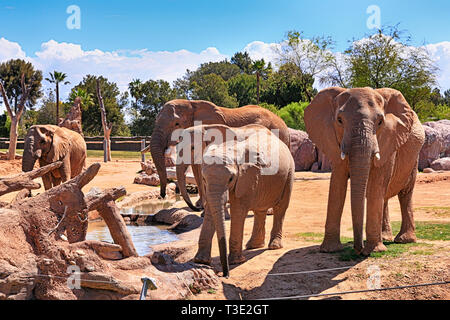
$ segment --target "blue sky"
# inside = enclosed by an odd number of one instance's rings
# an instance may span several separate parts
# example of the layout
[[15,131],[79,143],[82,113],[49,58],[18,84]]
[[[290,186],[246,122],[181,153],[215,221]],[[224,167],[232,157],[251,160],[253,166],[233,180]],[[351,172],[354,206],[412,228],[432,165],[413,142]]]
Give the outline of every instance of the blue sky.
[[[193,0],[189,1],[175,0],[109,0],[0,0],[0,62],[15,58],[21,58],[30,61],[46,75],[55,70],[67,73],[71,85],[61,88],[61,98],[66,99],[71,87],[81,81],[86,74],[102,75],[117,83],[122,91],[126,90],[129,82],[134,79],[163,79],[171,82],[183,75],[187,69],[195,69],[200,63],[229,59],[235,52],[245,50],[255,59],[263,58],[267,61],[274,61],[273,47],[282,40],[286,32],[293,29],[304,31],[306,37],[325,35],[333,38],[336,43],[335,52],[341,52],[347,48],[350,40],[362,38],[370,32],[366,23],[370,15],[365,12],[371,4],[380,8],[382,26],[400,24],[400,29],[407,29],[413,38],[412,46],[426,45],[441,71],[437,79],[442,90],[450,88],[450,0],[430,0],[426,1],[410,0],[327,1],[275,0]],[[79,6],[81,13],[81,30],[69,30],[65,23],[70,15],[66,11],[70,5]],[[44,80],[44,91],[51,87]]]
[[[367,17],[366,8],[373,3],[381,8],[381,24],[393,24],[400,23],[400,27],[410,31],[417,43],[427,42],[432,43],[449,40],[450,20],[450,1],[442,0],[415,1],[411,0],[380,1],[376,0],[362,1],[240,0],[199,0],[195,1],[169,0],[129,0],[125,1],[109,0],[39,0],[24,1],[2,0],[0,4],[0,35],[11,41],[19,42],[26,52],[31,54],[40,48],[41,43],[52,39],[56,41],[82,44],[84,50],[98,49],[106,51],[121,49],[139,49],[146,48],[153,51],[166,50],[172,51],[182,49],[198,52],[208,47],[215,47],[224,54],[231,55],[252,41],[279,42],[287,30],[294,29],[303,30],[306,36],[319,35],[331,35],[337,41],[337,50],[344,50],[353,37],[360,38],[369,31],[366,26]],[[73,3],[81,8],[81,30],[70,30],[66,28],[66,8]]]

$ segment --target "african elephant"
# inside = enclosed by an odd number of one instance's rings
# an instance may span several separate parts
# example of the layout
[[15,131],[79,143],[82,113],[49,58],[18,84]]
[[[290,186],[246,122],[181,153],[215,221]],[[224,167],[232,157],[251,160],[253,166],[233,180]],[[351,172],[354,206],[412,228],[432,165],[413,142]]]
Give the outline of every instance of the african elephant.
[[248,125],[237,128],[231,128],[227,126],[218,124],[211,125],[201,125],[188,128],[180,132],[184,140],[177,145],[178,153],[185,150],[190,153],[185,157],[181,155],[177,157],[176,171],[177,175],[178,186],[182,196],[185,201],[192,210],[196,211],[200,210],[192,203],[186,188],[186,171],[191,164],[193,173],[198,185],[199,197],[204,198],[203,194],[201,170],[202,157],[203,153],[207,146],[213,143],[219,144],[223,142],[232,140],[243,141],[249,136],[262,128],[260,125]]
[[[379,89],[365,88],[348,89],[333,87],[321,91],[306,109],[304,117],[307,131],[311,140],[332,160],[332,170],[329,193],[325,235],[321,248],[322,252],[331,252],[343,249],[340,240],[340,224],[346,193],[348,180],[350,177],[351,195],[351,204],[355,251],[359,254],[368,255],[372,252],[387,250],[381,240],[392,240],[392,235],[389,221],[388,200],[397,194],[401,206],[402,220],[401,230],[394,240],[401,243],[415,242],[416,238],[412,206],[412,195],[417,174],[418,156],[424,140],[424,131],[417,116],[399,91],[388,88]],[[363,243],[363,224],[366,197],[367,203],[366,244]]]
[[172,141],[171,136],[174,130],[186,128],[194,126],[194,121],[201,121],[201,124],[223,124],[232,127],[240,127],[249,124],[259,124],[270,129],[279,129],[279,138],[289,146],[289,132],[287,127],[283,120],[268,110],[255,105],[251,105],[233,109],[220,107],[208,101],[178,99],[167,102],[157,116],[150,146],[150,150],[160,179],[160,195],[164,198],[166,194],[167,176],[164,155],[166,149],[170,146],[175,145],[178,141]]
[[[282,247],[282,226],[285,214],[289,204],[293,183],[295,168],[294,161],[288,147],[277,138],[271,131],[264,127],[258,125],[259,129],[253,128],[255,132],[242,141],[228,141],[221,144],[210,144],[204,152],[201,167],[203,182],[202,186],[205,196],[205,211],[204,220],[200,234],[198,251],[194,259],[195,262],[209,264],[211,257],[211,248],[213,235],[216,230],[222,267],[224,277],[228,276],[229,270],[228,263],[235,264],[245,261],[242,251],[243,231],[245,219],[250,209],[254,212],[254,222],[252,235],[246,247],[251,249],[263,247],[265,239],[265,219],[267,211],[272,208],[274,217],[269,245],[269,249],[277,249]],[[228,262],[225,232],[225,205],[228,200],[230,204],[231,227],[229,243],[230,249],[230,258]]]
[[41,167],[57,161],[63,161],[63,165],[58,169],[42,177],[45,190],[49,189],[60,184],[61,182],[65,182],[81,173],[85,165],[85,161],[87,153],[86,144],[81,135],[69,129],[52,125],[34,125],[28,131],[25,140],[22,164],[22,171],[27,172],[32,170],[37,159]]

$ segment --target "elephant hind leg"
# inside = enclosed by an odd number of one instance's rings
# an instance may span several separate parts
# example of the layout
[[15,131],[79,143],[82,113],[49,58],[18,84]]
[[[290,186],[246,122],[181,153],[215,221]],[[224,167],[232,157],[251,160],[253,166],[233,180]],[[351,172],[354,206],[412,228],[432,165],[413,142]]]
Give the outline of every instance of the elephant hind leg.
[[401,230],[397,235],[394,240],[397,243],[407,243],[416,242],[415,227],[412,204],[412,197],[416,178],[417,174],[417,165],[412,172],[410,182],[407,187],[398,194],[398,198],[400,203],[402,217]]
[[246,245],[246,249],[255,249],[264,247],[265,243],[265,223],[267,212],[268,211],[263,210],[261,211],[254,211],[254,221],[252,233],[250,240],[248,241]]
[[291,195],[292,187],[292,183],[287,182],[281,198],[279,202],[273,209],[273,226],[271,231],[271,235],[269,245],[269,249],[277,249],[282,248],[282,231],[283,223],[286,211],[289,205]]

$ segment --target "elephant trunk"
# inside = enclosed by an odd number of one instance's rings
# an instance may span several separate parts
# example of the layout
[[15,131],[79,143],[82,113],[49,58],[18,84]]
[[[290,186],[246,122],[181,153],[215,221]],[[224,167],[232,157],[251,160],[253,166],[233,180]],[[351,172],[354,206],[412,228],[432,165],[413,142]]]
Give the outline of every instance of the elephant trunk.
[[192,203],[186,188],[186,172],[189,166],[183,163],[182,164],[178,164],[176,167],[176,171],[178,184],[179,189],[183,198],[187,204],[192,210],[197,211],[197,212],[202,210],[201,209],[197,207]]
[[365,206],[365,202],[367,186],[371,164],[371,161],[373,153],[371,144],[366,142],[368,138],[365,133],[353,139],[350,150],[349,163],[351,186],[351,204],[354,240],[354,247],[358,254],[363,250],[363,229]]
[[150,146],[150,151],[160,179],[160,194],[163,199],[166,195],[167,175],[165,163],[165,157],[164,153],[167,146],[167,140],[163,132],[159,128],[155,128],[155,129],[152,135]]
[[208,214],[212,214],[217,234],[218,243],[221,263],[224,277],[229,277],[229,266],[227,253],[227,249],[225,227],[225,206],[227,201],[226,190],[224,190],[223,186],[219,187],[209,186],[208,185],[206,195],[207,199],[211,199],[207,202],[209,203],[208,208],[212,211]]
[[33,136],[28,136],[25,138],[23,155],[22,162],[22,171],[24,172],[28,172],[33,170],[35,162],[36,162],[37,158],[34,154],[33,152],[33,148],[34,142]]

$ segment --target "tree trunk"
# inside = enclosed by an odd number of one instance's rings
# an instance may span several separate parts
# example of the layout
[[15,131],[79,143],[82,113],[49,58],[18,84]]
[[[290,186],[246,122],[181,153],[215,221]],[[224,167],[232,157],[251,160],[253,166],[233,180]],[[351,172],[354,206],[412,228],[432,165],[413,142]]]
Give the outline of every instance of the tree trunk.
[[260,100],[260,75],[259,73],[255,74],[257,75],[257,103],[259,106]]
[[56,85],[56,114],[55,125],[58,125],[59,123],[59,86],[57,82]]
[[19,118],[18,120],[16,116],[10,116],[11,120],[10,137],[10,142],[8,152],[8,160],[13,160],[15,159],[17,143],[18,129],[18,124]]
[[111,160],[110,137],[112,129],[112,123],[108,123],[107,121],[106,112],[103,101],[102,94],[101,96],[100,83],[98,79],[97,80],[97,94],[99,102],[101,112],[102,128],[103,126],[104,136],[104,162],[112,161]]

